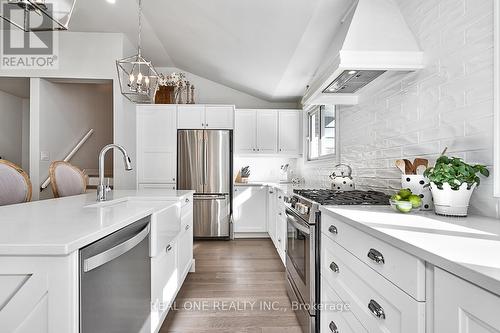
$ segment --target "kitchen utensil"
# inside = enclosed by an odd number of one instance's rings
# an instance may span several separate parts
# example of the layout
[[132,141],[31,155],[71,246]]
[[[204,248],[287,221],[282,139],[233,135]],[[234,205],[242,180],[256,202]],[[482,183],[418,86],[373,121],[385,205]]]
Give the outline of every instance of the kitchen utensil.
[[413,168],[415,169],[415,173],[419,175],[423,175],[423,174],[428,167],[429,162],[428,161],[427,159],[419,158],[415,158],[414,162],[413,163]]
[[403,159],[403,160],[405,164],[405,174],[415,174],[415,170],[413,165],[412,162],[407,159]]
[[351,191],[355,189],[354,182],[352,178],[352,169],[349,165],[343,164],[339,164],[334,167],[333,173],[328,177],[332,180],[331,187],[332,189],[340,191]]
[[399,159],[395,162],[397,168],[404,174],[406,174],[405,166],[405,162],[403,160]]

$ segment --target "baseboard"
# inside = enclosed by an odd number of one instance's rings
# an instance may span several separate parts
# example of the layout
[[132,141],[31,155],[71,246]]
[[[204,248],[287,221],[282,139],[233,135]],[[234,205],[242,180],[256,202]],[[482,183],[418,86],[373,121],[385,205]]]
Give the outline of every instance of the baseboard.
[[270,238],[269,234],[266,232],[235,232],[234,234],[234,238],[236,239],[253,238]]
[[192,262],[192,264],[189,270],[189,273],[194,273],[195,271],[195,265],[196,261],[193,257]]

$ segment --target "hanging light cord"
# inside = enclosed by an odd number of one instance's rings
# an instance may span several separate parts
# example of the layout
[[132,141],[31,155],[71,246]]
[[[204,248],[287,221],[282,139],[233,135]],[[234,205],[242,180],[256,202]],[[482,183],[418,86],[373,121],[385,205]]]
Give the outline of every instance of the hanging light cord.
[[138,23],[139,21],[138,38],[138,55],[141,56],[141,41],[142,23],[141,17],[142,15],[142,0],[139,0],[139,18]]

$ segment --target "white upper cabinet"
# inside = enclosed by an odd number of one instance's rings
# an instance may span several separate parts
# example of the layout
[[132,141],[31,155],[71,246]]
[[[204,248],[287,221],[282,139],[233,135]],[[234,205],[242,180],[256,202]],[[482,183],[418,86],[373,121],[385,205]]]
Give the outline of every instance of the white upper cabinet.
[[234,129],[234,106],[223,105],[219,106],[213,105],[207,105],[205,109],[205,122],[206,128],[213,129]]
[[256,110],[237,110],[235,118],[234,145],[235,151],[239,153],[246,154],[254,153],[256,148]]
[[278,112],[275,110],[258,110],[256,113],[256,149],[258,153],[265,153],[272,154],[277,152],[278,126]]
[[174,105],[139,105],[137,108],[137,178],[139,184],[144,183],[155,183],[159,184],[172,183],[176,183],[177,133],[177,107]]
[[203,129],[205,126],[205,105],[178,105],[178,129]]
[[257,154],[297,156],[301,154],[301,134],[302,114],[300,110],[280,110],[258,109],[240,109],[236,111],[234,136],[235,138],[235,150],[236,154]]
[[278,131],[279,135],[278,144],[279,149],[279,154],[286,155],[297,155],[301,153],[302,131],[301,132],[302,118],[302,113],[298,110],[279,110],[279,127]]
[[178,105],[178,129],[234,129],[234,106],[230,105]]

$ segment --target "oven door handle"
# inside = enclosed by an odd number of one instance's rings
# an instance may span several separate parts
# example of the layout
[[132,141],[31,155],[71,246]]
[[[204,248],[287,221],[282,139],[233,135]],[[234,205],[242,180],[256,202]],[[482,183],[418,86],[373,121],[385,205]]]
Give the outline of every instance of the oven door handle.
[[304,233],[308,235],[310,235],[310,231],[309,228],[299,223],[297,219],[292,215],[287,212],[286,211],[287,221],[289,222],[296,228]]

